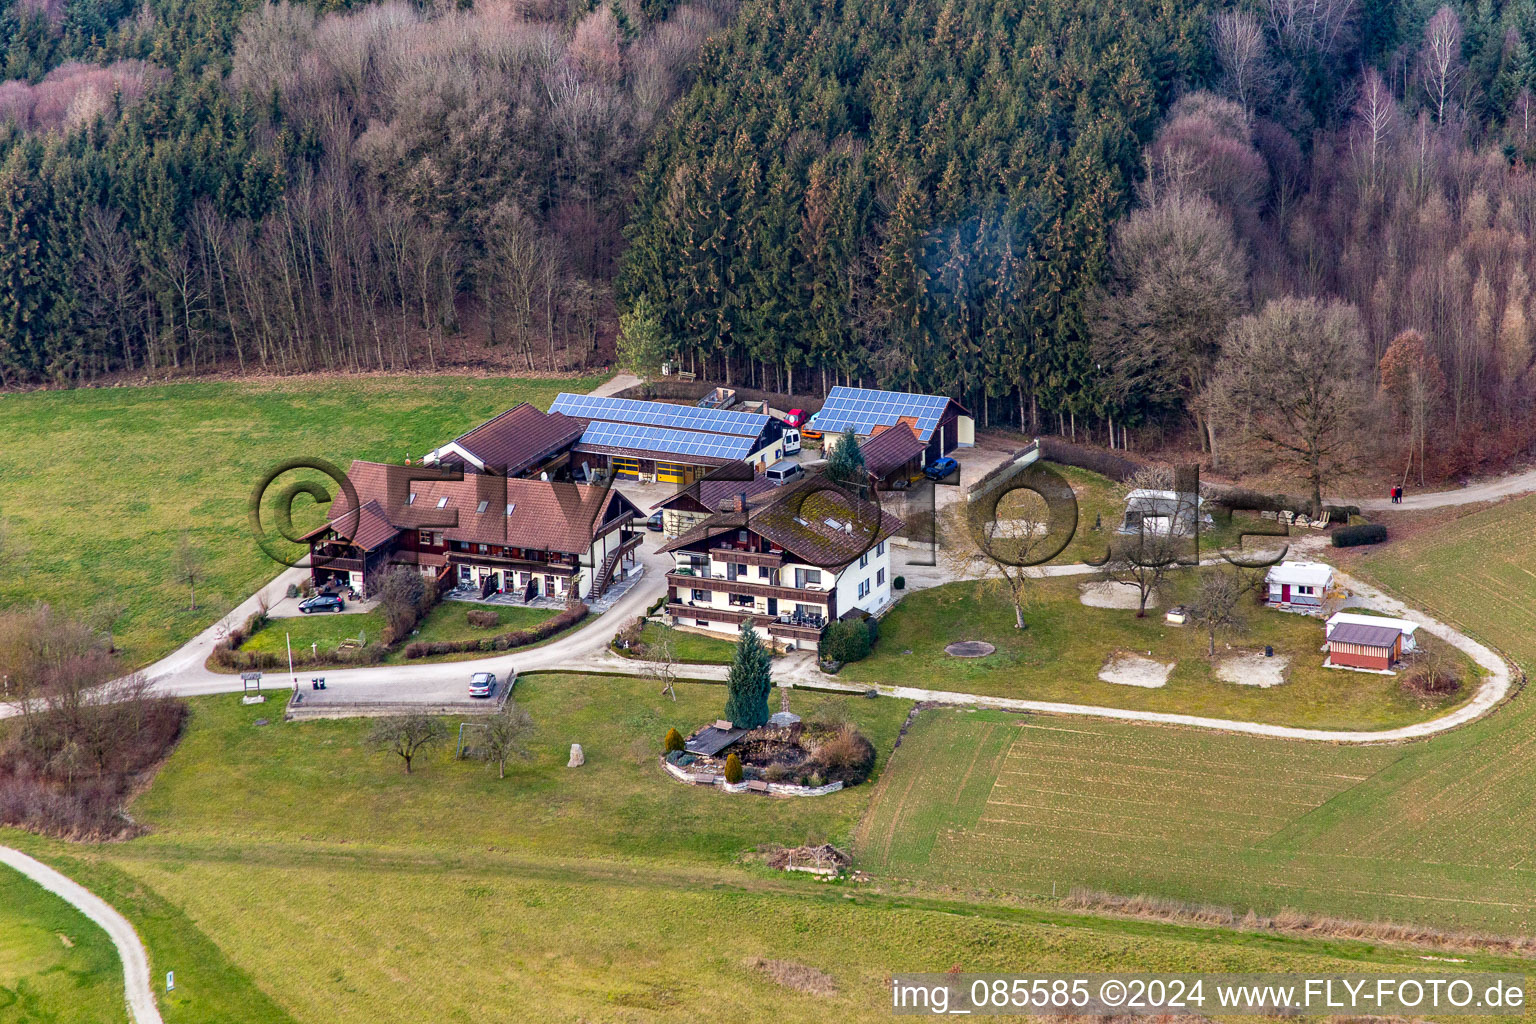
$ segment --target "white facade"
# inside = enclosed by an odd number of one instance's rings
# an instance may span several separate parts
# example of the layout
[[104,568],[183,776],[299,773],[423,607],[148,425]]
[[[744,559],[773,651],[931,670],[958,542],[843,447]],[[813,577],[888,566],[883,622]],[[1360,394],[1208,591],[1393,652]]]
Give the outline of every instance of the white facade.
[[[679,623],[729,634],[738,633],[739,625],[727,618],[710,619],[710,611],[753,614],[761,626],[784,616],[820,616],[823,621],[855,609],[878,615],[892,601],[890,542],[885,540],[839,572],[787,558],[780,566],[745,564],[732,559],[730,550],[712,548],[707,559],[697,552],[676,551],[677,570],[708,578],[710,585],[688,588],[686,579],[673,578],[670,582],[678,591],[678,600],[684,607],[672,609]],[[795,594],[750,593],[750,584],[793,590]],[[720,586],[720,581],[737,581],[745,585],[738,591]]]

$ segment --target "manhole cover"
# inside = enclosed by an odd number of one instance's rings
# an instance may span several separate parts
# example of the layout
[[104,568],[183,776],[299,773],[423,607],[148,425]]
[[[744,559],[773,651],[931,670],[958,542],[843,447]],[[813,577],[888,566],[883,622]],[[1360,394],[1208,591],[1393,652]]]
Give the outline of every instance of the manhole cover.
[[995,652],[995,645],[982,641],[959,641],[947,645],[945,649],[946,653],[956,657],[971,658],[984,657]]

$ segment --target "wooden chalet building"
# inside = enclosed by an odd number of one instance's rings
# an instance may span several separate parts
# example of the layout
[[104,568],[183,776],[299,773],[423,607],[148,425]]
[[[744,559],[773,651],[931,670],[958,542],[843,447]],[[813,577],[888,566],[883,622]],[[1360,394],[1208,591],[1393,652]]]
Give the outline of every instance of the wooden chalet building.
[[524,598],[577,596],[586,601],[602,596],[612,580],[631,565],[642,537],[629,527],[640,510],[619,492],[590,485],[468,473],[458,480],[437,479],[429,470],[358,461],[348,470],[359,507],[354,511],[345,492],[338,496],[328,523],[309,534],[311,577],[317,585],[339,580],[364,593],[372,593],[384,571],[395,565],[410,565],[448,585],[474,588],[484,597],[500,592]]
[[927,447],[909,423],[903,421],[888,427],[881,426],[860,446],[866,469],[876,481],[876,486],[882,490],[898,490],[906,488],[913,479],[920,477],[924,464]]
[[754,495],[738,496],[725,503],[720,511],[661,548],[675,556],[676,568],[667,575],[669,590],[665,611],[670,622],[734,635],[749,616],[767,638],[787,645],[814,646],[829,621],[881,611],[892,601],[890,539],[903,526],[900,520],[871,502],[828,487],[819,477],[811,477]]
[[[663,534],[671,539],[680,536],[723,510],[728,503],[741,496],[754,497],[775,488],[777,484],[758,473],[748,464],[739,462],[725,468],[718,478],[701,479],[651,506],[651,510],[662,512]],[[733,476],[739,479],[725,479]]]

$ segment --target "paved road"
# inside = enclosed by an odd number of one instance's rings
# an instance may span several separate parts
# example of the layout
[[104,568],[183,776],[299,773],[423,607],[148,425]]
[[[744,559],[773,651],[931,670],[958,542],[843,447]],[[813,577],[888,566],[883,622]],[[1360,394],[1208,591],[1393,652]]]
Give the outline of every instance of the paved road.
[[125,989],[130,1019],[136,1024],[161,1024],[162,1020],[151,986],[147,953],[133,926],[110,905],[56,870],[17,850],[0,845],[0,861],[66,901],[103,929],[114,943],[123,966]]
[[1394,504],[1387,498],[1356,499],[1345,503],[1358,504],[1362,509],[1383,510],[1419,510],[1465,505],[1536,492],[1536,470],[1506,475],[1453,490],[1418,493],[1409,490],[1401,503]]

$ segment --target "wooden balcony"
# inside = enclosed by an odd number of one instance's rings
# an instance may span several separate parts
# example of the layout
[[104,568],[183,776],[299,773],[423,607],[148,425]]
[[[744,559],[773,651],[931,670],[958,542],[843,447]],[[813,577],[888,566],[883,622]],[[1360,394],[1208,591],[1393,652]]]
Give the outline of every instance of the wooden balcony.
[[755,566],[780,567],[784,562],[784,555],[780,553],[757,552],[738,550],[729,546],[717,546],[709,549],[709,556],[718,561],[724,561]]
[[743,577],[733,580],[718,577],[693,575],[673,571],[667,574],[668,585],[686,590],[696,589],[714,593],[723,592],[792,601],[800,603],[829,604],[833,591],[769,584]]
[[673,601],[664,606],[668,615],[685,619],[706,619],[715,623],[732,623],[738,625],[748,618],[752,618],[756,624],[764,629],[773,637],[789,639],[819,641],[823,627],[786,623],[768,615],[741,610],[689,605],[685,603]]

